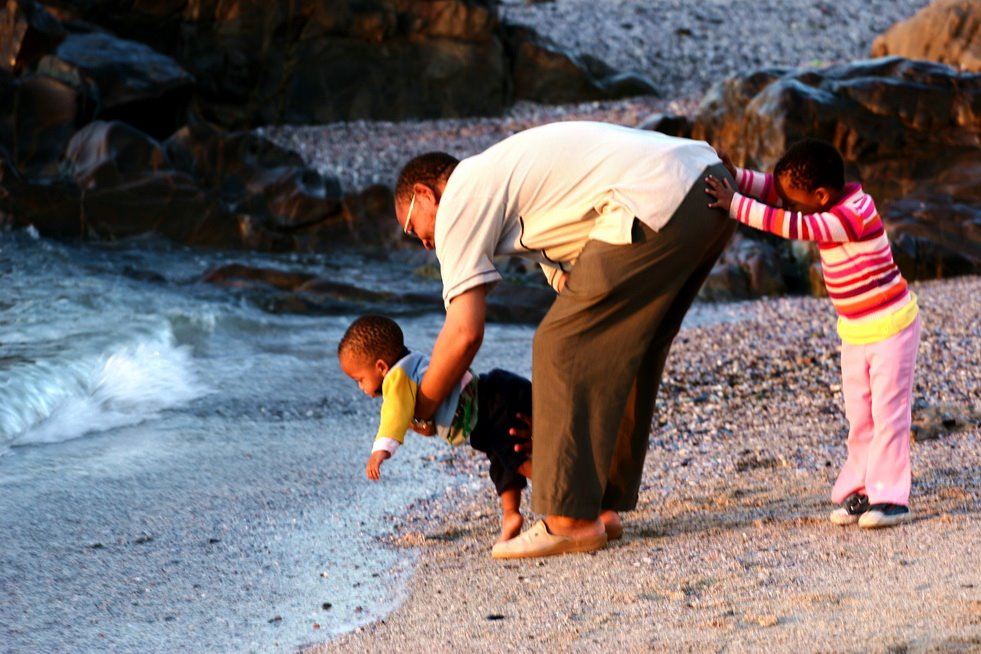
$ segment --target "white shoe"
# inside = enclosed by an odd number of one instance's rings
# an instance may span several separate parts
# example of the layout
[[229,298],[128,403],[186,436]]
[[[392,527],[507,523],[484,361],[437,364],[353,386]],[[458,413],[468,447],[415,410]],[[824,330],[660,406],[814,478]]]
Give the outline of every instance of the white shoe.
[[832,511],[829,517],[831,522],[836,525],[845,526],[859,522],[861,516],[869,510],[868,496],[858,493],[853,493],[846,497],[841,507]]
[[830,513],[829,519],[834,525],[845,526],[854,524],[859,521],[859,515],[850,513],[848,509],[844,507],[839,507]]
[[861,528],[880,528],[893,526],[908,520],[911,516],[909,508],[905,506],[887,503],[871,505],[868,511],[859,517],[858,523]]

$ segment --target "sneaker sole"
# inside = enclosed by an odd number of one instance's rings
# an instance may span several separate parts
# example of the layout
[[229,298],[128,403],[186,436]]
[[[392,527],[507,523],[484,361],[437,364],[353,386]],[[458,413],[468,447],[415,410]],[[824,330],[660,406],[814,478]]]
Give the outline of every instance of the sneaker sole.
[[844,516],[836,511],[830,514],[829,518],[832,523],[839,526],[847,526],[855,524],[859,521],[859,516],[845,513]]
[[911,517],[910,513],[905,513],[896,515],[888,516],[873,511],[865,514],[858,520],[860,528],[872,529],[890,527],[905,522]]

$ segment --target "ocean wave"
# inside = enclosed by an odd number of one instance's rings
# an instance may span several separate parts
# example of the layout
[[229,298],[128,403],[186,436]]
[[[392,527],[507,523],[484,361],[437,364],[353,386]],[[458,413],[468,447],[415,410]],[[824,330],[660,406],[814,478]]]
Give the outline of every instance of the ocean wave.
[[190,347],[176,344],[172,332],[166,328],[155,334],[143,334],[127,342],[119,343],[87,356],[38,358],[23,353],[0,363],[0,447],[59,442],[118,427],[136,424],[153,417],[162,410],[178,406],[206,394],[208,390],[198,380]]

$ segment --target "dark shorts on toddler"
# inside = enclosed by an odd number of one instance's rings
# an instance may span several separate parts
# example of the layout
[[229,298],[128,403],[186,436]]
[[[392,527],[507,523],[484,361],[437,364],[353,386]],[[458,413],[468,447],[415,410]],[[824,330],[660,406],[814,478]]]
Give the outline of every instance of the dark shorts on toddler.
[[530,417],[532,407],[531,382],[525,378],[504,370],[494,369],[478,376],[477,393],[477,422],[470,436],[470,443],[473,448],[486,454],[490,462],[489,474],[499,495],[509,487],[524,488],[527,484],[525,477],[518,472],[518,467],[528,459],[527,454],[513,451],[517,440],[508,433],[510,428],[528,428],[515,417],[518,412]]

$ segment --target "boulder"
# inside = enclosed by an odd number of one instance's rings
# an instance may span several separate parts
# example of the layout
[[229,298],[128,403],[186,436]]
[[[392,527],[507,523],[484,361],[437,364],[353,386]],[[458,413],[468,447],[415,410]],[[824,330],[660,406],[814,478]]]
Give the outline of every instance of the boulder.
[[506,40],[512,57],[511,72],[516,99],[549,104],[573,103],[636,95],[657,95],[657,90],[650,80],[639,74],[630,72],[619,73],[597,59],[588,56],[578,57],[528,28],[520,26],[505,26]]
[[264,250],[319,251],[333,247],[347,240],[352,219],[344,204],[339,184],[336,179],[324,176],[305,166],[299,156],[252,132],[224,133],[203,125],[182,128],[163,145],[175,168],[192,177],[222,201],[239,219],[239,241],[233,246]]
[[873,58],[894,55],[914,59],[923,59],[946,64],[964,71],[981,72],[981,4],[976,0],[935,0],[931,4],[921,9],[912,17],[896,24],[874,40],[870,53]]
[[660,132],[672,136],[687,138],[691,138],[692,125],[691,120],[686,116],[669,113],[655,113],[645,119],[637,125],[637,129],[642,129]]
[[[182,115],[175,125],[169,114],[188,106],[192,116],[236,131],[265,124],[307,124],[359,119],[390,120],[499,114],[517,98],[548,102],[576,102],[655,92],[650,81],[635,73],[619,73],[589,56],[576,57],[525,28],[510,28],[500,24],[497,6],[492,0],[313,0],[261,2],[183,2],[176,0],[49,0],[70,31],[66,44],[45,43],[42,53],[55,58],[44,63],[44,73],[66,81],[78,80],[80,93],[87,93],[108,69],[103,61],[97,71],[83,68],[78,49],[92,50],[99,59],[118,51],[117,77],[140,80],[139,70],[129,69],[129,58],[143,58],[153,72],[154,87],[168,91],[137,109],[129,103],[100,118],[127,120],[160,140],[188,118]],[[94,30],[92,24],[110,30],[118,39]],[[167,84],[175,65],[178,70],[172,90]],[[126,45],[136,42],[145,45],[145,52]],[[185,84],[194,77],[189,100]]]
[[171,168],[169,159],[160,142],[126,123],[97,121],[87,125],[75,133],[66,147],[62,164],[62,171],[74,179],[81,190],[92,190],[111,187],[125,182],[132,177]]
[[78,187],[71,181],[58,178],[53,178],[34,181],[25,178],[12,163],[12,158],[0,145],[0,227],[25,227],[32,224],[40,233],[55,237],[79,237],[85,234]]
[[36,65],[36,73],[62,81],[86,98],[92,105],[92,119],[124,121],[159,139],[166,138],[185,122],[194,78],[172,59],[139,42],[124,40],[102,31],[68,35],[51,54],[43,56]]
[[[370,290],[301,272],[255,267],[238,264],[230,264],[204,273],[203,281],[237,291],[247,300],[266,311],[274,313],[295,313],[319,315],[341,315],[355,313],[381,313],[394,316],[441,310],[443,306],[439,286],[435,280],[428,280],[428,290],[403,293]],[[487,320],[493,322],[538,324],[556,296],[553,290],[542,285],[526,285],[502,281],[488,296]],[[419,282],[426,290],[427,280],[423,277]]]
[[0,17],[0,70],[10,71],[18,74],[32,66],[44,55],[52,51],[66,37],[66,32],[60,21],[52,15],[40,4],[31,0],[6,0],[4,10]]
[[699,292],[699,299],[707,301],[731,301],[751,298],[748,281],[745,273],[740,266],[733,263],[727,263],[717,262]]
[[66,145],[82,120],[79,109],[85,105],[77,91],[69,85],[48,76],[30,74],[5,85],[12,94],[11,113],[7,114],[7,128],[3,130],[9,136],[3,142],[9,146],[13,163],[21,173],[29,177],[45,177],[57,174],[60,159]]
[[[738,165],[769,171],[790,144],[808,135],[834,142],[845,159],[848,177],[859,180],[875,200],[891,237],[907,242],[897,259],[904,274],[913,279],[981,271],[978,228],[981,218],[977,170],[981,159],[981,75],[961,72],[941,64],[890,57],[819,69],[765,69],[730,78],[712,87],[698,109],[692,134],[728,152]],[[787,244],[781,246],[781,259],[794,258]]]
[[419,240],[405,235],[395,219],[393,190],[387,185],[375,184],[359,192],[353,192],[345,195],[345,204],[352,217],[350,238],[352,245],[364,248],[390,250],[407,247],[419,248]]
[[231,214],[214,195],[202,189],[193,178],[173,170],[166,170],[130,176],[119,183],[85,192],[81,198],[82,234],[90,238],[109,240],[154,233],[176,242],[199,247],[234,248],[241,247],[240,228],[237,217]]

